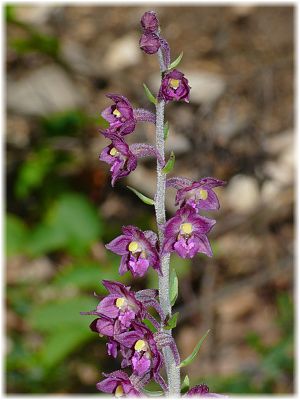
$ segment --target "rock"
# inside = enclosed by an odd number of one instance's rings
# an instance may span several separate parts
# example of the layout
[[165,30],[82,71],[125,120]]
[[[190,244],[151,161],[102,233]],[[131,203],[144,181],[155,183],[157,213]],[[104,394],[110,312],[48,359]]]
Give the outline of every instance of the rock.
[[295,151],[293,145],[287,147],[282,151],[280,156],[277,161],[268,161],[263,165],[263,170],[267,177],[272,179],[278,183],[285,186],[286,185],[293,184],[294,178],[294,163]]
[[118,71],[131,66],[136,65],[140,61],[142,52],[139,48],[139,36],[134,34],[129,34],[111,43],[108,51],[105,55],[103,62],[104,67],[111,72]]
[[46,115],[53,112],[76,108],[84,104],[85,100],[74,83],[63,69],[56,65],[48,65],[29,73],[30,74],[25,77],[15,82],[9,77],[7,89],[7,101],[8,109],[21,114],[30,115]]
[[[191,103],[202,104],[206,106],[210,106],[221,97],[224,92],[226,87],[226,83],[223,77],[215,73],[210,72],[206,71],[194,70],[184,72],[188,80],[191,87],[190,98]],[[156,74],[150,77],[150,83],[149,87],[151,91],[155,92],[159,89],[160,81],[160,77]]]
[[262,200],[267,204],[272,205],[272,202],[273,204],[275,198],[279,195],[281,190],[282,190],[282,186],[278,181],[271,179],[272,180],[267,180],[263,183],[261,191]]
[[49,18],[54,11],[54,10],[58,8],[59,7],[55,7],[52,5],[36,5],[36,4],[32,6],[27,5],[23,6],[23,5],[16,7],[16,17],[23,22],[32,25],[39,26],[43,26],[49,19]]
[[69,40],[66,40],[61,43],[61,55],[65,62],[75,71],[81,74],[89,76],[95,74],[94,68],[91,62],[91,57],[87,54],[86,49],[77,42]]
[[170,131],[169,136],[166,142],[165,149],[166,153],[170,152],[173,150],[176,156],[177,155],[184,154],[190,151],[191,149],[191,144],[187,137],[181,134],[175,132],[172,128],[172,126],[170,126]]
[[257,207],[260,202],[260,194],[258,185],[257,180],[253,177],[248,176],[244,175],[237,175],[231,179],[227,187],[224,192],[224,196],[227,206],[233,210],[240,213],[247,213],[253,210]]
[[30,129],[29,122],[24,118],[19,115],[11,115],[7,120],[7,127],[6,131],[7,139],[7,143],[8,143],[18,148],[22,148],[26,147],[29,143],[30,137]]
[[249,109],[243,105],[236,104],[238,105],[228,106],[221,111],[216,117],[214,121],[211,129],[218,143],[223,146],[227,144],[231,139],[240,133],[249,126],[251,114]]
[[294,146],[294,132],[290,130],[286,130],[288,131],[285,131],[270,137],[266,137],[263,146],[266,152],[267,152],[273,155],[277,155],[279,154],[285,149],[290,146]]
[[185,74],[189,81],[191,88],[190,96],[190,100],[192,103],[208,105],[209,106],[220,98],[224,92],[226,87],[226,83],[223,77],[217,74],[211,72],[205,71],[186,71]]

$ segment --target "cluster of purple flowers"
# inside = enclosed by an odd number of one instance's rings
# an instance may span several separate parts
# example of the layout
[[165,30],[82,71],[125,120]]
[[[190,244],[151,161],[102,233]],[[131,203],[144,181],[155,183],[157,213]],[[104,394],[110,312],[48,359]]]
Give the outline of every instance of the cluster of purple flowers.
[[200,210],[217,210],[219,207],[219,202],[216,194],[213,189],[216,187],[225,185],[224,181],[209,177],[201,179],[200,181],[193,182],[186,179],[174,177],[167,180],[167,185],[177,189],[175,204],[180,207],[174,216],[167,221],[164,230],[164,235],[165,239],[163,244],[162,253],[176,252],[181,258],[192,258],[198,253],[202,253],[210,257],[212,256],[212,250],[207,235],[216,222],[215,220],[199,215]]
[[[123,371],[119,371],[106,375],[106,379],[97,384],[97,388],[104,392],[119,395],[137,395],[142,394],[141,390],[152,378],[163,387],[167,387],[159,372],[163,364],[163,359],[161,351],[163,347],[170,347],[178,364],[179,364],[179,355],[173,338],[159,329],[164,322],[165,317],[157,300],[158,290],[147,289],[135,292],[128,287],[118,282],[103,280],[103,284],[110,293],[101,300],[94,311],[82,313],[97,316],[90,326],[91,330],[108,338],[107,347],[107,354],[116,358],[119,352],[122,358],[121,368],[130,368],[132,372],[131,377]],[[148,307],[154,307],[161,320],[160,324],[148,311]],[[151,331],[144,323],[145,318],[151,322],[156,332]]]
[[[124,96],[117,94],[110,93],[106,96],[113,101],[113,104],[104,110],[101,114],[103,118],[107,121],[109,125],[107,129],[101,129],[100,132],[107,138],[111,140],[111,144],[109,145],[101,152],[100,159],[110,165],[110,170],[112,174],[112,186],[119,179],[126,176],[137,168],[137,158],[148,156],[157,156],[156,151],[153,146],[142,144],[134,144],[129,146],[125,141],[124,136],[133,133],[138,121],[145,122],[149,122],[155,124],[156,118],[152,112],[144,109],[134,109],[128,99]],[[170,61],[170,50],[167,41],[159,36],[159,27],[158,20],[154,12],[148,12],[143,15],[141,22],[143,32],[140,42],[140,47],[148,54],[155,54],[161,47],[164,57],[165,69],[158,95],[158,99],[164,100],[165,102],[182,100],[188,102],[189,100],[190,87],[183,73],[175,69],[169,71]]]
[[[172,336],[164,330],[169,316],[165,315],[157,299],[158,290],[147,289],[134,292],[130,287],[114,281],[102,280],[103,284],[108,291],[108,295],[101,299],[95,310],[83,314],[95,315],[96,319],[90,325],[91,330],[107,338],[107,354],[114,358],[121,356],[121,369],[128,368],[130,375],[122,369],[109,374],[104,374],[105,379],[97,384],[98,390],[118,396],[142,396],[144,386],[153,378],[166,392],[168,388],[160,373],[164,360],[162,353],[163,347],[169,347],[173,354],[176,365],[180,365],[180,359],[176,345]],[[177,189],[175,205],[180,207],[174,216],[163,225],[164,241],[160,244],[156,233],[149,230],[143,231],[134,226],[124,226],[121,234],[106,245],[107,249],[121,256],[119,270],[120,276],[130,271],[133,277],[143,277],[151,267],[162,275],[161,261],[165,254],[176,252],[181,258],[192,258],[199,252],[212,257],[212,252],[207,236],[216,221],[200,215],[201,210],[215,210],[219,208],[218,199],[213,188],[225,185],[223,181],[213,178],[204,178],[196,182],[183,178],[175,177],[167,180],[167,186]],[[154,146],[142,143],[127,144],[124,137],[134,132],[138,121],[156,123],[156,116],[148,110],[134,108],[126,97],[118,94],[106,94],[113,104],[105,109],[101,115],[108,123],[108,127],[99,131],[112,142],[100,153],[100,159],[110,165],[113,186],[118,179],[125,177],[137,167],[137,162],[140,157],[155,156],[163,168],[165,162]],[[161,37],[158,19],[155,13],[151,11],[145,13],[141,19],[142,33],[140,40],[140,48],[149,55],[160,52],[164,65],[161,84],[157,97],[157,101],[169,102],[182,100],[188,102],[190,87],[183,73],[170,67],[170,49],[166,40]],[[209,392],[207,385],[199,385],[186,392],[188,396],[199,395],[213,397],[219,396]],[[158,317],[154,318],[149,311],[149,307],[155,310]],[[152,329],[148,327],[150,322]]]

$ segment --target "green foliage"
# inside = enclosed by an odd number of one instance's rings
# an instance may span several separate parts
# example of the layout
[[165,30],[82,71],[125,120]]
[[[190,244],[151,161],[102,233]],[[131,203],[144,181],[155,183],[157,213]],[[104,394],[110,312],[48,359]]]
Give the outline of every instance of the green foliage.
[[210,388],[210,392],[240,394],[261,394],[278,393],[281,389],[282,383],[285,387],[293,380],[294,364],[293,355],[294,337],[293,333],[294,329],[293,323],[294,319],[294,311],[291,297],[287,293],[283,293],[276,298],[277,310],[278,314],[276,322],[281,330],[282,334],[278,341],[271,345],[264,342],[264,338],[257,334],[257,332],[249,332],[245,339],[248,344],[255,352],[258,357],[258,365],[256,371],[248,371],[225,377],[218,376],[214,375],[201,380],[206,382]]
[[108,121],[106,120],[100,115],[101,116],[98,116],[95,122],[96,122],[99,127],[100,125],[100,128],[107,129],[110,125]]
[[78,290],[79,289],[91,291],[93,290],[100,294],[107,294],[107,291],[104,287],[101,282],[103,279],[112,280],[117,280],[126,284],[128,280],[128,275],[120,276],[118,272],[119,257],[117,260],[114,256],[113,259],[106,258],[105,264],[101,264],[89,260],[67,266],[59,273],[58,273],[54,279],[54,283],[55,287],[60,288],[73,287]]
[[45,333],[45,339],[38,353],[38,357],[41,364],[46,368],[52,368],[66,357],[84,342],[91,339],[92,335],[87,326],[87,317],[92,321],[93,317],[80,315],[80,311],[91,311],[95,306],[95,301],[90,297],[77,296],[76,298],[57,300],[41,305],[38,304],[33,307],[29,316],[28,321],[35,330]]
[[175,162],[175,155],[173,151],[172,151],[170,156],[169,159],[166,164],[162,170],[163,173],[167,174],[171,172],[173,170]]
[[183,56],[183,52],[181,52],[179,56],[171,63],[168,69],[170,70],[177,67],[181,61],[181,60]]
[[24,162],[19,170],[19,172],[15,186],[16,195],[22,199],[28,196],[32,189],[39,187],[43,182],[45,177],[52,168],[53,168],[55,156],[52,150],[45,148],[43,148],[30,154],[28,158]]
[[171,254],[171,261],[170,263],[175,270],[176,272],[177,277],[180,279],[184,277],[190,272],[191,266],[191,259],[185,259],[181,258],[175,254],[173,254],[175,253]]
[[190,381],[188,375],[185,375],[185,377],[182,383],[181,388],[181,394],[184,394],[189,390],[190,386]]
[[[87,321],[84,316],[79,315],[81,311],[89,311],[95,307],[97,300],[91,296],[87,297],[87,296],[78,295],[75,297],[56,300],[43,304],[37,304],[33,306],[28,317],[28,321],[34,329],[45,333],[54,332],[61,329],[62,326],[68,327],[71,329],[75,328],[86,327]],[[89,316],[85,317],[89,319]]]
[[5,11],[5,19],[7,23],[11,23],[12,22],[16,19],[15,12],[15,6],[10,4],[6,4],[4,9]]
[[97,240],[103,229],[101,219],[95,208],[89,203],[85,197],[77,194],[68,193],[61,196],[50,208],[43,222],[35,228],[30,238],[27,249],[32,256],[36,256],[56,250],[66,249],[73,255],[84,255],[93,242]]
[[28,231],[24,223],[20,219],[13,215],[8,214],[6,220],[6,252],[7,256],[13,256],[23,252],[26,242],[28,235]]
[[143,391],[147,397],[159,397],[164,395],[164,392],[162,391],[153,391],[145,389],[143,389]]
[[181,362],[180,367],[184,367],[192,363],[192,362],[197,355],[202,345],[210,330],[208,330],[202,337],[199,341],[195,347],[193,351],[185,360]]
[[152,333],[153,331],[153,333],[157,331],[157,330],[149,319],[143,319],[142,322],[149,328]]
[[266,379],[270,379],[275,380],[281,375],[282,371],[286,371],[292,373],[294,365],[292,356],[293,352],[293,305],[291,299],[288,295],[284,294],[278,296],[276,300],[277,303],[278,317],[276,322],[283,332],[283,336],[273,345],[267,345],[263,343],[263,339],[255,332],[249,332],[246,337],[247,342],[256,352],[262,359],[260,367]]
[[145,83],[144,82],[143,86],[147,97],[149,101],[155,105],[157,104],[157,100]]
[[177,324],[177,320],[179,315],[179,312],[177,312],[168,320],[167,321],[166,326],[165,324],[164,329],[169,330],[173,329],[175,328]]
[[143,201],[142,202],[148,205],[153,205],[155,204],[154,200],[149,198],[141,193],[137,190],[130,186],[128,186],[126,187],[132,191],[132,192],[136,194],[138,198],[141,198],[139,199]]
[[53,36],[43,34],[36,31],[32,31],[27,38],[18,38],[10,40],[10,47],[16,51],[20,55],[33,52],[39,52],[50,56],[56,58],[58,57],[59,49],[59,42],[57,38]]
[[170,281],[169,285],[170,289],[169,291],[170,303],[172,307],[175,303],[177,299],[178,295],[178,280],[175,268],[171,266],[170,269]]
[[83,112],[79,110],[69,110],[63,112],[53,113],[47,116],[41,118],[41,128],[44,133],[48,136],[71,136],[73,137],[81,133],[84,128],[90,123],[92,122],[92,118],[88,116]]

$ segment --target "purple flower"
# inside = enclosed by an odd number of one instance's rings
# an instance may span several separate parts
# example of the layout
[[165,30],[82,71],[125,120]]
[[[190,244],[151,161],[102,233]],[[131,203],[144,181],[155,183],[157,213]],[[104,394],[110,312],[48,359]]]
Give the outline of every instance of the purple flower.
[[150,32],[155,32],[157,31],[159,26],[159,22],[155,12],[153,11],[148,11],[144,13],[141,19],[142,30]]
[[106,393],[110,393],[115,395],[115,397],[128,396],[140,397],[142,394],[139,389],[135,387],[128,376],[125,372],[119,370],[109,374],[102,374],[107,378],[102,381],[96,384],[98,390]]
[[102,283],[110,293],[110,294],[102,299],[96,308],[95,312],[105,316],[115,321],[116,325],[115,331],[121,332],[128,329],[133,321],[137,319],[142,319],[146,317],[146,310],[141,302],[137,300],[134,292],[130,290],[130,287],[127,287],[121,283],[107,280],[103,280]]
[[101,153],[99,159],[107,163],[111,166],[110,170],[112,174],[112,187],[117,180],[126,176],[131,172],[136,169],[137,165],[137,157],[131,152],[129,147],[123,139],[119,137],[115,136],[111,138],[112,142],[109,146],[105,147]]
[[121,95],[115,94],[109,94],[105,95],[112,100],[113,100],[114,104],[104,110],[101,114],[104,119],[109,122],[109,128],[101,133],[109,137],[110,134],[114,134],[118,133],[121,135],[126,135],[131,133],[134,131],[136,123],[134,116],[134,111],[132,106],[127,98]]
[[121,235],[110,242],[106,247],[113,252],[122,256],[119,272],[122,275],[129,270],[134,277],[140,277],[145,275],[145,274],[150,266],[160,273],[161,271],[159,255],[157,249],[157,237],[155,233],[151,231],[142,231],[136,227],[132,226],[127,226],[122,228],[123,235]]
[[146,53],[148,54],[152,54],[157,53],[161,45],[160,38],[154,33],[150,32],[146,32],[144,33],[143,33],[140,39],[139,44],[140,48]]
[[192,258],[199,252],[211,257],[212,255],[210,244],[206,235],[214,225],[216,221],[199,215],[196,213],[195,209],[187,205],[177,211],[174,217],[173,217],[167,221],[164,231],[165,237],[163,245],[163,253],[176,252],[181,258]]
[[208,386],[204,384],[202,384],[194,387],[187,392],[185,396],[191,397],[193,396],[197,396],[209,398],[227,398],[227,396],[219,394],[214,393],[210,393],[209,390]]
[[149,372],[155,379],[159,379],[158,377],[159,371],[162,365],[162,355],[157,346],[153,333],[144,325],[140,323],[133,322],[132,326],[134,330],[116,335],[115,338],[120,344],[129,350],[129,361],[132,367],[134,375],[143,376]]
[[163,77],[158,97],[166,101],[170,101],[177,100],[175,101],[184,100],[185,102],[189,102],[189,97],[190,87],[186,78],[185,78],[183,73],[175,69],[170,72],[166,73]]
[[208,210],[215,210],[219,209],[219,202],[217,196],[213,190],[216,187],[225,185],[224,181],[209,177],[200,180],[200,181],[189,184],[177,191],[175,202],[175,205],[179,205],[181,207],[187,204],[194,208],[197,212],[201,209]]
[[95,332],[97,332],[100,336],[104,336],[113,337],[114,333],[115,333],[114,324],[114,320],[106,316],[99,313],[91,312],[85,312],[80,314],[91,315],[97,314],[100,317],[96,319],[90,324],[90,329]]

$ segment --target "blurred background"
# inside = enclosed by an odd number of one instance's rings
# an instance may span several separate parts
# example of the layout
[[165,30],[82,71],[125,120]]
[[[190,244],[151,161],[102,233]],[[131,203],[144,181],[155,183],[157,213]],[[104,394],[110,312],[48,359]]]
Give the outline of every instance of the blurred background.
[[[223,7],[84,6],[6,5],[6,19],[7,117],[6,133],[7,211],[6,223],[7,281],[6,345],[7,393],[96,393],[95,385],[103,373],[119,368],[119,362],[107,357],[104,339],[89,331],[90,316],[80,316],[79,312],[93,309],[97,302],[92,293],[105,294],[100,279],[118,279],[119,258],[105,250],[104,244],[120,234],[121,226],[131,223],[143,229],[155,228],[154,209],[142,203],[125,185],[132,186],[153,197],[155,185],[155,165],[153,160],[141,161],[136,171],[111,189],[109,167],[97,159],[107,142],[98,132],[101,111],[111,103],[104,95],[108,92],[122,93],[137,107],[151,108],[143,90],[143,81],[155,92],[159,80],[157,56],[146,56],[138,47],[141,15],[150,8],[158,12],[163,34],[170,43],[173,61],[183,50],[184,56],[179,67],[191,82],[191,104],[173,103],[168,105],[166,115],[171,127],[166,151],[175,150],[176,160],[173,174],[194,179],[211,176],[228,181],[226,188],[219,191],[221,210],[210,214],[218,220],[210,236],[215,258],[199,256],[190,261],[171,256],[179,277],[179,296],[175,308],[181,313],[175,335],[182,358],[187,356],[207,329],[212,329],[194,363],[185,369],[193,384],[207,382],[212,392],[249,394],[260,393],[292,393],[294,364],[293,258],[294,232],[293,222],[294,192],[294,58],[294,7],[227,6]],[[135,289],[157,286],[157,277],[151,272],[146,278],[133,281],[128,274],[121,279]],[[153,142],[154,128],[148,124],[140,124],[129,140]],[[171,189],[167,201],[168,216],[172,216],[175,191]]]

